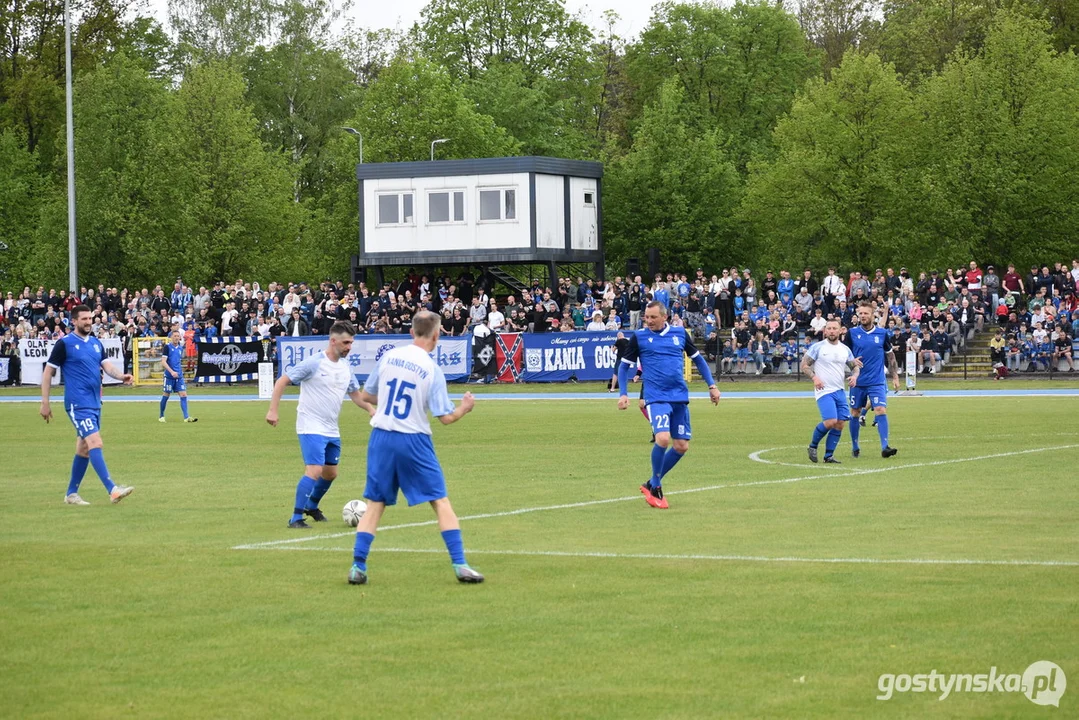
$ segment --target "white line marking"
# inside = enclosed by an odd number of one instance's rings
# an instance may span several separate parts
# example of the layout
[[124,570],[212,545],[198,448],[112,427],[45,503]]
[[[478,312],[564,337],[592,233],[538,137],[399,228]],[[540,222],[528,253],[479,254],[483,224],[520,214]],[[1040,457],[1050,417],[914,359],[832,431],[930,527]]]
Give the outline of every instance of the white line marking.
[[[772,465],[778,465],[804,468],[813,467],[810,461],[799,463],[794,463],[770,460],[766,459],[760,456],[770,452],[800,448],[804,449],[808,446],[803,444],[762,449],[748,454],[747,458],[755,462]],[[1074,433],[1056,432],[1058,433],[1045,433],[1020,435],[1010,434],[1000,434],[990,435],[978,434],[982,438],[1010,438],[1015,439],[1021,437],[1074,436]],[[892,436],[892,439],[900,441],[930,441],[963,438],[968,437],[955,435],[951,436],[937,435],[924,437],[900,437]],[[833,468],[836,473],[853,468]]]
[[[694,560],[740,562],[848,564],[982,566],[1079,567],[1079,561],[1059,560],[1018,560],[919,558],[812,558],[808,557],[694,554],[668,554],[650,553],[644,554],[599,552],[479,550],[469,548],[468,555],[489,555],[643,560]],[[264,549],[287,551],[304,551],[351,552],[351,547],[312,547],[279,546]],[[420,554],[446,554],[446,549],[424,549],[375,547],[377,552]]]
[[[666,491],[666,496],[696,493],[715,490],[785,484],[820,479],[844,479],[859,475],[865,475],[889,472],[905,469],[937,466],[994,459],[1067,449],[1079,448],[1079,444],[1064,445],[1020,450],[966,458],[960,458],[856,470],[843,474],[832,473],[801,476],[789,478],[738,483],[721,484],[689,489]],[[570,509],[599,505],[640,500],[640,495],[535,507],[459,517],[461,521],[513,516],[544,511]],[[235,550],[252,550],[348,536],[355,532],[346,532],[238,545],[231,548]],[[380,531],[437,525],[437,519],[379,527]]]

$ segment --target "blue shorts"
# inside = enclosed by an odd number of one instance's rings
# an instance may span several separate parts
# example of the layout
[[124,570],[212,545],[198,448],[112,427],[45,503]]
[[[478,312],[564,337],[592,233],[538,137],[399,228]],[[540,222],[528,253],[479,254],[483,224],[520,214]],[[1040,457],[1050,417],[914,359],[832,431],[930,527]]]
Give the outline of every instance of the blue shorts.
[[688,403],[668,403],[657,402],[646,405],[652,427],[653,433],[669,432],[673,439],[690,440],[692,435],[688,407]]
[[846,421],[850,419],[850,414],[847,405],[847,398],[846,393],[842,390],[837,390],[816,399],[816,401],[821,414],[822,420],[837,420]]
[[173,392],[186,392],[186,382],[182,373],[178,373],[178,377],[174,378],[170,376],[165,372],[163,379],[163,385],[162,390],[164,394],[169,394]]
[[431,436],[420,433],[404,433],[373,428],[371,432],[367,457],[367,478],[363,497],[369,500],[395,506],[399,489],[404,494],[409,506],[437,500],[447,496],[444,475],[435,454]]
[[69,418],[72,422],[80,438],[86,438],[96,433],[100,432],[100,408],[86,408],[68,407],[66,410]]
[[339,437],[332,437],[316,434],[298,434],[302,454],[305,465],[332,466],[338,466],[341,452],[341,443]]
[[866,406],[867,398],[871,401],[873,408],[882,407],[887,407],[887,390],[886,386],[882,384],[870,386],[857,386],[851,390],[850,397],[850,407],[860,410]]
[[742,347],[737,349],[737,357],[740,359],[747,359],[749,355],[749,349],[746,347]]

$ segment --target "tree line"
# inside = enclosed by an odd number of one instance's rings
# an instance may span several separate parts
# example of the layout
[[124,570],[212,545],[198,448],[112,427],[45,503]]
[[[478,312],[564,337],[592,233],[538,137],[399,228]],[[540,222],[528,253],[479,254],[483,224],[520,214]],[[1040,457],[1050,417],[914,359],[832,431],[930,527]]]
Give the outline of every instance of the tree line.
[[[1079,0],[805,0],[801,2],[659,3],[640,37],[622,38],[613,10],[594,28],[567,12],[561,0],[431,0],[414,26],[405,30],[356,27],[343,19],[348,7],[319,0],[170,0],[167,30],[129,0],[73,0],[73,64],[80,282],[149,285],[180,274],[192,283],[246,276],[278,279],[344,277],[357,247],[357,139],[341,127],[362,133],[364,162],[426,160],[432,138],[451,138],[438,149],[440,159],[540,154],[604,162],[604,235],[611,268],[656,246],[670,268],[743,264],[795,267],[941,266],[966,262],[1066,260],[1079,252],[1079,69],[1073,49],[1079,34]],[[63,3],[56,0],[4,0],[0,7],[0,241],[0,286],[67,285]]]

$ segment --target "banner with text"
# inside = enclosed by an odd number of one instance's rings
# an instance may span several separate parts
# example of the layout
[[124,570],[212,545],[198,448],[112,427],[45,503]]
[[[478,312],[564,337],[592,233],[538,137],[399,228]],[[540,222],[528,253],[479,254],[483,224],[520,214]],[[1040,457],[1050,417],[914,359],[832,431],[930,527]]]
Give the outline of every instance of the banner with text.
[[[358,382],[363,383],[384,353],[394,348],[410,344],[412,339],[410,335],[356,335],[348,359]],[[431,356],[449,381],[467,379],[472,369],[471,336],[458,337],[440,337],[435,350]],[[323,354],[328,344],[328,338],[323,336],[289,337],[282,336],[277,339],[278,377],[289,369],[315,354]]]
[[[49,339],[20,339],[19,344],[19,353],[21,361],[21,383],[25,385],[40,385],[44,367],[57,341]],[[124,365],[121,339],[117,338],[104,338],[100,340],[104,348],[106,358],[110,359],[115,367],[122,372]],[[103,383],[110,385],[122,383],[107,374],[103,374]],[[54,375],[52,385],[59,385],[62,379],[62,369]]]
[[617,331],[601,332],[543,333],[524,334],[524,368],[522,379],[526,382],[563,382],[573,377],[581,381],[596,381],[609,380],[614,373],[617,354],[614,348]]
[[11,364],[12,357],[6,356],[0,356],[0,385],[11,385],[14,381],[14,375]]
[[[45,364],[51,353],[55,341],[47,339],[20,339],[18,345],[21,364],[21,384],[26,385],[40,385]],[[55,386],[59,384],[61,372],[57,372],[54,376],[51,384]]]
[[258,363],[264,359],[264,344],[258,337],[236,337],[230,336],[208,340],[196,341],[197,353],[197,363],[195,378],[198,382],[213,383],[248,381],[256,379],[258,375]]

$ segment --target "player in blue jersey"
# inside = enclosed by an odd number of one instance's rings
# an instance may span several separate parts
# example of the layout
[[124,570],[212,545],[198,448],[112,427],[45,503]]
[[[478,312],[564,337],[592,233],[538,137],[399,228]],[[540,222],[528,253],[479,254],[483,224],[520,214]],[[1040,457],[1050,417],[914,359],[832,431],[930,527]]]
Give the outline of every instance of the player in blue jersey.
[[289,384],[298,384],[300,388],[296,427],[306,471],[296,485],[294,510],[287,527],[294,529],[310,529],[303,516],[310,516],[316,523],[328,520],[318,506],[338,474],[341,446],[338,421],[343,399],[346,395],[358,406],[370,413],[375,409],[361,397],[361,389],[352,371],[348,358],[355,337],[355,328],[347,321],[338,321],[331,326],[328,345],[323,355],[314,355],[287,370],[275,383],[266,420],[272,426],[277,426],[279,401]]
[[887,414],[887,391],[885,373],[886,364],[894,390],[899,391],[898,367],[891,347],[892,337],[890,332],[875,322],[872,305],[863,302],[857,309],[858,324],[851,328],[847,334],[846,343],[863,366],[857,384],[852,390],[850,400],[852,410],[851,435],[853,446],[852,455],[856,458],[860,456],[859,435],[859,420],[862,410],[868,402],[873,408],[876,415],[876,424],[880,440],[882,457],[889,458],[897,454],[898,450],[889,446],[889,424]]
[[683,354],[688,355],[708,385],[710,398],[713,404],[718,404],[720,394],[707,364],[683,328],[667,324],[667,307],[661,302],[654,301],[647,304],[644,314],[645,327],[634,332],[619,368],[619,387],[623,389],[617,405],[621,411],[629,407],[629,398],[625,391],[630,370],[641,363],[645,401],[655,438],[652,454],[652,475],[640,488],[648,504],[655,508],[666,509],[670,506],[663,496],[662,479],[688,451],[692,434],[688,407],[689,393],[683,375]]
[[133,375],[124,373],[107,359],[102,343],[91,335],[92,321],[90,308],[80,304],[72,309],[73,332],[59,340],[53,348],[42,375],[42,399],[40,413],[48,424],[52,417],[49,398],[52,378],[57,370],[63,370],[65,411],[75,427],[77,435],[75,453],[65,503],[72,505],[90,505],[77,493],[88,466],[92,465],[114,504],[131,494],[134,487],[113,484],[103,456],[103,444],[100,433],[101,407],[101,370],[129,385]]
[[184,422],[191,423],[197,422],[197,418],[189,416],[187,397],[187,389],[182,366],[182,360],[184,349],[179,330],[173,330],[170,334],[170,341],[163,346],[162,368],[163,376],[162,396],[159,406],[159,422],[166,422],[164,415],[167,403],[172,392],[178,392]]
[[444,425],[455,423],[474,408],[474,397],[466,392],[459,407],[455,407],[449,397],[444,374],[432,358],[440,333],[440,317],[431,311],[419,311],[413,319],[412,329],[413,343],[385,353],[365,383],[362,395],[369,403],[377,403],[377,410],[372,416],[367,461],[367,481],[364,494],[369,504],[357,527],[353,563],[348,576],[349,584],[367,584],[367,559],[381,518],[387,506],[396,504],[399,490],[411,506],[428,501],[432,506],[457,579],[463,583],[481,583],[485,578],[467,564],[459,522],[448,497],[443,473],[432,444],[428,411]]
[[[815,390],[815,398],[823,421],[816,426],[808,450],[808,457],[814,463],[818,462],[818,445],[827,435],[824,462],[830,464],[840,464],[833,455],[841,437],[841,433],[846,421],[850,419],[846,385],[856,386],[860,368],[849,347],[840,342],[841,326],[839,320],[828,320],[823,330],[825,339],[810,346],[802,360],[801,366],[803,373],[812,378]],[[848,367],[852,371],[848,383],[844,382]]]

